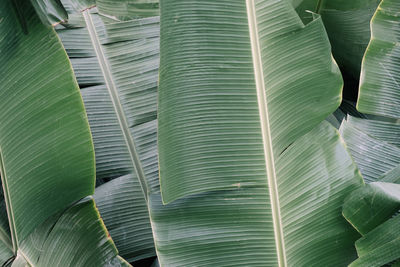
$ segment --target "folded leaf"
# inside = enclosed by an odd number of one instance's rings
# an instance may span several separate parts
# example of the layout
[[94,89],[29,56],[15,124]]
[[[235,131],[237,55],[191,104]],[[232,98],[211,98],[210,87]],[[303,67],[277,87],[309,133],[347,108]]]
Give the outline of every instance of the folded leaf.
[[[60,0],[30,0],[38,15],[41,21],[45,24],[50,25],[54,25],[60,23],[60,22],[64,22],[68,19],[68,15],[63,5]],[[17,0],[12,0],[15,1]]]
[[359,236],[344,219],[341,214],[342,204],[345,197],[362,183],[353,164],[336,131],[325,122],[298,140],[284,152],[277,162],[278,187],[281,205],[280,212],[286,262],[281,262],[277,255],[276,234],[273,227],[267,184],[249,186],[238,184],[236,189],[203,193],[180,199],[163,206],[159,195],[153,194],[149,198],[152,223],[159,259],[161,266],[241,266],[245,265],[258,266],[320,266],[326,264],[334,266],[343,266],[351,262],[355,257],[354,242]]
[[[329,43],[320,18],[304,26],[288,1],[267,1],[260,1],[208,1],[161,1],[161,56],[159,102],[159,153],[162,199],[168,205],[162,206],[158,195],[150,195],[150,210],[160,264],[168,266],[185,266],[189,260],[191,266],[238,266],[248,264],[254,266],[320,266],[326,264],[346,265],[353,257],[352,242],[357,236],[340,217],[341,203],[347,193],[361,185],[362,181],[335,130],[327,123],[320,123],[339,106],[342,83],[338,69],[331,56]],[[322,218],[326,219],[325,223],[316,223]]]
[[135,186],[133,175],[127,175],[115,179],[97,187],[94,196],[97,206],[106,226],[118,249],[120,255],[130,262],[154,256],[155,255],[154,244],[151,227],[149,227],[149,218],[147,210],[147,205],[143,198],[141,189]]
[[345,201],[343,208],[343,216],[362,234],[366,234],[393,216],[400,208],[400,185],[396,184],[377,182],[368,184],[368,185],[353,192]]
[[383,0],[380,5],[371,22],[372,37],[363,61],[360,85],[359,99],[357,105],[358,110],[365,113],[379,115],[394,118],[400,118],[400,97],[399,93],[400,87],[400,76],[399,72],[400,62],[400,2],[396,0]]
[[352,75],[358,81],[360,72],[362,59],[370,38],[370,21],[375,11],[381,0],[354,0],[350,1],[346,0],[320,0],[320,8],[317,12],[321,15],[328,33],[332,46],[333,55],[343,69]]
[[340,72],[331,56],[329,42],[320,17],[305,27],[288,1],[249,1],[247,9],[245,3],[205,1],[199,3],[170,1],[161,8],[161,55],[159,105],[159,142],[161,186],[163,201],[167,203],[185,195],[219,189],[233,189],[237,184],[252,185],[266,182],[265,168],[268,164],[269,185],[274,189],[274,162],[289,145],[316,126],[339,106],[342,83]]
[[359,258],[348,266],[364,266],[379,267],[387,264],[391,264],[400,259],[400,215],[390,218],[400,209],[400,185],[387,183],[372,183],[354,192],[345,200],[343,211],[344,215],[354,227],[363,233],[363,237],[356,242],[356,247]]
[[49,219],[34,232],[21,244],[21,249],[19,252],[22,257],[19,261],[28,263],[28,266],[37,267],[60,266],[131,266],[122,259],[118,257],[116,249],[110,237],[103,233],[107,232],[95,206],[93,199],[87,198],[66,210],[61,216],[55,216]]

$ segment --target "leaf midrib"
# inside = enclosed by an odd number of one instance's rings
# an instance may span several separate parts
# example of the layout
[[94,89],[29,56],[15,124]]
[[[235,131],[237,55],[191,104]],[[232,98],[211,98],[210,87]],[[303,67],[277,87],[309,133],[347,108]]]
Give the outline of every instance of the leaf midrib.
[[144,172],[140,162],[139,156],[137,152],[135,143],[132,136],[130,132],[129,126],[120,100],[118,91],[114,83],[112,74],[103,50],[94,24],[89,9],[82,12],[89,34],[97,58],[104,77],[105,83],[109,93],[123,134],[134,169],[136,173],[142,189],[144,197],[147,204],[147,197],[148,189],[146,181]]
[[258,33],[256,10],[254,0],[246,0],[247,12],[249,27],[251,45],[255,78],[260,119],[265,159],[266,164],[267,176],[273,221],[275,242],[277,251],[278,263],[280,267],[285,267],[287,265],[285,248],[282,221],[280,211],[280,207],[276,173],[275,168],[275,161],[273,151],[271,131],[270,127],[268,110],[264,77],[263,73],[261,52]]

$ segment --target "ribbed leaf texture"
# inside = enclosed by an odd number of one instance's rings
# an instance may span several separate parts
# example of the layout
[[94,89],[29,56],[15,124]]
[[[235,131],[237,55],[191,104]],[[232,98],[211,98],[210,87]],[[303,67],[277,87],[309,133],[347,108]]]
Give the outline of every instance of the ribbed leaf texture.
[[400,66],[400,2],[396,0],[383,0],[380,5],[371,22],[372,36],[363,61],[360,85],[359,99],[357,105],[358,110],[365,113],[400,119],[400,74],[399,70]]
[[[0,168],[2,183],[8,218],[7,223],[2,209],[0,217],[1,264],[16,266],[128,266],[129,264],[117,255],[117,251],[107,232],[91,199],[76,203],[94,192],[94,160],[93,145],[87,118],[79,91],[70,63],[61,43],[53,29],[43,25],[29,1],[25,1],[19,7],[26,22],[27,28],[21,27],[10,0],[0,2],[1,31],[0,48],[0,81],[1,85],[0,94]],[[17,257],[5,258],[10,253]]]
[[159,53],[159,17],[153,17],[122,22],[111,20],[100,16],[94,11],[87,10],[82,14],[74,12],[72,7],[67,9],[74,13],[70,15],[73,19],[66,29],[59,27],[58,33],[69,55],[79,83],[87,112],[95,146],[98,187],[95,194],[95,199],[100,212],[121,255],[131,262],[155,255],[153,236],[151,228],[146,199],[148,192],[158,189],[158,175],[156,137],[156,108]]
[[161,1],[161,52],[159,98],[159,152],[162,198],[167,205],[163,206],[159,195],[153,194],[149,198],[152,224],[161,266],[302,266],[345,265],[354,259],[353,241],[359,237],[341,216],[341,206],[346,195],[363,183],[360,176],[336,131],[327,123],[320,123],[339,106],[342,83],[338,68],[332,60],[328,38],[319,17],[305,26],[288,1],[208,1],[169,1]]

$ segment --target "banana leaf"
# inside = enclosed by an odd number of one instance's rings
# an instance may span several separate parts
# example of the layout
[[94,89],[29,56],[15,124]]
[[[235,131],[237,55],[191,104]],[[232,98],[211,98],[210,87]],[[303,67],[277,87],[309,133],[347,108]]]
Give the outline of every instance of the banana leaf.
[[97,6],[99,13],[103,15],[119,21],[127,21],[135,19],[158,16],[159,14],[159,0],[60,0],[62,1],[74,9],[74,10],[79,12],[92,7]]
[[374,182],[354,191],[345,201],[343,208],[343,213],[347,220],[364,236],[356,242],[356,246],[359,258],[348,266],[366,266],[377,267],[392,263],[400,258],[400,243],[399,239],[400,231],[400,215],[394,216],[400,208],[400,184],[395,184],[378,182]]
[[[106,265],[115,262],[116,267],[124,261],[117,256],[117,252],[91,200],[82,205],[76,203],[94,192],[94,163],[93,144],[81,97],[67,56],[54,30],[43,25],[40,21],[29,1],[25,1],[19,8],[26,20],[27,32],[21,26],[11,0],[0,2],[1,31],[0,52],[0,113],[0,171],[8,218],[8,229],[2,218],[2,248],[12,249],[13,257],[1,264],[11,263],[16,256],[13,266],[70,266],[71,260],[74,266]],[[42,243],[41,260],[37,261],[29,253]],[[47,229],[48,235],[34,235],[41,229]],[[85,245],[86,252],[77,246],[76,241]],[[54,265],[50,263],[61,259],[58,265]],[[83,260],[75,260],[74,255]]]
[[371,40],[368,47],[363,61],[358,102],[357,107],[360,112],[394,118],[400,118],[400,95],[399,97],[400,79],[399,69],[400,63],[400,47],[399,43],[400,37],[400,2],[393,0],[383,0],[380,5],[371,22]]
[[[38,15],[41,21],[45,24],[50,25],[54,25],[59,23],[64,22],[68,19],[68,14],[60,0],[30,0]],[[21,0],[19,0],[12,0],[17,2]]]
[[336,131],[327,123],[320,123],[339,106],[342,83],[339,71],[331,56],[329,42],[320,18],[316,16],[314,22],[304,25],[288,1],[266,1],[209,1],[161,1],[161,57],[159,89],[159,153],[162,201],[169,204],[163,206],[159,195],[153,194],[149,197],[151,217],[158,255],[161,266],[239,266],[247,264],[253,266],[297,266],[346,265],[354,256],[351,244],[358,237],[343,220],[340,211],[345,196],[363,183],[360,176]]
[[59,27],[58,32],[69,55],[79,83],[87,112],[95,146],[96,162],[97,188],[94,196],[101,215],[121,255],[130,262],[132,262],[156,255],[146,199],[148,192],[158,187],[158,176],[156,138],[156,102],[159,53],[159,17],[154,17],[123,22],[110,20],[99,16],[95,10],[87,10],[83,14],[77,13],[71,8],[67,8],[72,12],[73,24],[63,29]]
[[[388,122],[385,125],[382,121],[362,119],[360,120],[349,116],[342,123],[340,130],[341,135],[345,141],[349,150],[366,182],[374,182],[378,181],[387,173],[397,167],[400,163],[400,148],[388,142],[393,140],[390,135],[397,136],[395,130],[399,130],[396,124],[392,124]],[[387,127],[382,127],[383,124]],[[359,129],[359,127],[364,130]]]
[[369,42],[371,33],[370,28],[370,21],[381,0],[355,0],[351,1],[345,0],[321,0],[320,7],[318,11],[317,11],[322,17],[332,45],[333,55],[341,67],[355,79],[359,80],[360,76],[361,64],[363,57]]

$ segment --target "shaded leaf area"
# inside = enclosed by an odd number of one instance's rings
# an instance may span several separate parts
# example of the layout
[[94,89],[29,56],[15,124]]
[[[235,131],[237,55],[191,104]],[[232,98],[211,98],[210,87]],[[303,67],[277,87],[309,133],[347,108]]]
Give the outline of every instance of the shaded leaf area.
[[7,0],[0,3],[0,28],[2,39],[0,39],[0,60],[2,64],[0,68],[0,110],[2,115],[0,119],[0,167],[5,204],[0,204],[3,209],[6,205],[7,215],[4,209],[0,212],[1,263],[17,266],[129,266],[117,254],[117,250],[109,237],[92,200],[88,199],[76,203],[94,192],[94,161],[93,146],[81,96],[67,56],[53,29],[45,26],[41,23],[29,1],[25,1],[20,7],[27,22],[27,33],[20,26],[11,2]]
[[357,107],[361,112],[394,118],[400,118],[400,76],[399,72],[400,66],[400,2],[393,0],[384,0],[380,5],[374,17],[371,22],[372,33],[371,40],[367,49],[363,63],[361,77],[359,98]]
[[363,234],[363,237],[356,242],[356,247],[359,258],[348,266],[366,266],[377,267],[392,263],[400,259],[400,215],[395,214],[400,208],[400,185],[380,182],[373,182],[360,189],[354,191],[345,201],[343,208],[343,214],[350,223]]
[[365,51],[370,40],[370,21],[381,0],[359,0],[355,1],[339,0],[291,0],[292,4],[305,24],[313,20],[313,13],[317,13],[321,15],[330,40],[334,57],[341,69],[344,80],[345,80],[344,87],[343,97],[349,100],[356,101],[358,92],[361,64]]
[[371,36],[370,29],[370,21],[381,0],[361,0],[357,1],[339,0],[330,0],[328,1],[321,1],[319,13],[322,17],[325,26],[327,30],[332,47],[332,51],[335,58],[344,71],[352,75],[354,79],[359,80],[361,66],[361,62],[368,44]]
[[302,20],[304,24],[306,24],[312,21],[313,17],[312,13],[317,13],[317,9],[319,4],[318,2],[320,2],[317,0],[291,0],[292,4],[299,16]]
[[[63,5],[60,0],[30,0],[31,3],[36,12],[37,15],[43,24],[49,26],[64,22],[68,20],[68,13]],[[24,15],[25,11],[23,10],[26,6],[24,2],[29,0],[11,0],[14,10],[15,14],[16,14],[21,27],[22,27],[25,34],[28,34],[28,23],[27,19]]]
[[12,244],[10,228],[8,218],[6,207],[5,198],[4,200],[3,190],[1,190],[0,193],[0,264],[6,264],[4,263],[9,262],[11,263],[14,256],[13,253],[13,244]]
[[338,109],[331,114],[326,118],[326,122],[327,121],[333,125],[336,129],[339,129],[342,123],[347,117],[347,115],[349,115],[356,118],[364,118],[371,117],[370,115],[368,116],[357,111],[356,107],[356,103],[353,102],[345,99],[343,99],[341,104]]
[[97,181],[98,187],[94,196],[100,212],[121,255],[130,262],[155,256],[154,243],[145,197],[149,191],[158,190],[158,174],[156,140],[156,107],[159,52],[159,17],[119,22],[101,17],[95,12],[86,11],[85,17],[78,13],[69,14],[72,19],[66,28],[58,27],[58,33],[62,40],[74,68],[89,119],[95,147],[96,157]]
[[[58,24],[58,23],[67,21],[68,17],[68,14],[60,0],[30,0],[38,15],[41,21],[45,24],[49,25],[53,25]],[[19,0],[12,0],[16,2],[21,1]]]

